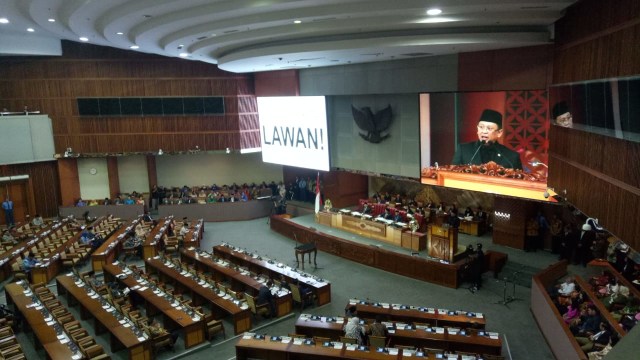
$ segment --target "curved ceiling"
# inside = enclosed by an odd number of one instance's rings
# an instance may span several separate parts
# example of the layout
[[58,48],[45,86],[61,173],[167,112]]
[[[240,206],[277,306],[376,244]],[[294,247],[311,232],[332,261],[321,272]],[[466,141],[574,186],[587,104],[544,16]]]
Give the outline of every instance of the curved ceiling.
[[[0,9],[0,17],[10,21],[0,25],[0,36],[9,35],[27,45],[30,37],[79,41],[82,36],[89,43],[217,64],[221,69],[233,72],[252,72],[349,64],[545,44],[551,41],[553,24],[575,0],[545,0],[535,1],[513,0],[450,0],[444,1],[410,0],[169,0],[3,0]],[[443,12],[435,16],[427,15],[426,10],[439,7]]]

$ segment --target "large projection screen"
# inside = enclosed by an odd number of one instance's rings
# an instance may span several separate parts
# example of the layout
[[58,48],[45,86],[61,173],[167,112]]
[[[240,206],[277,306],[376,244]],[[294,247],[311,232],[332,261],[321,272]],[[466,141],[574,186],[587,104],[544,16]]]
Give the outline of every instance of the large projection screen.
[[327,116],[325,100],[324,96],[306,96],[302,97],[257,97],[261,135],[262,157],[264,162],[325,171],[330,171],[327,131]]

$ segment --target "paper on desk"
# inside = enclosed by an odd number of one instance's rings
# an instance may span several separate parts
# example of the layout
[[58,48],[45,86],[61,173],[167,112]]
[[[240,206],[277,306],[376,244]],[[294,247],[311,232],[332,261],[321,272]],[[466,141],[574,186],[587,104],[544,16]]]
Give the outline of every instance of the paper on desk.
[[138,341],[142,342],[143,341],[146,339],[143,337],[138,337]]
[[72,356],[72,360],[78,360],[82,358],[82,355],[80,354],[76,354]]
[[149,288],[145,286],[138,289],[141,291],[144,291]]
[[56,322],[52,320],[51,321],[47,321],[46,324],[48,326],[50,326],[54,324]]
[[36,307],[35,305],[35,310],[39,310],[43,309],[43,306],[41,305],[37,305]]
[[402,354],[404,358],[405,357],[411,357],[413,354],[414,353],[410,350],[404,349]]
[[481,313],[476,313],[476,317],[478,318],[482,318],[483,316],[483,314]]
[[131,327],[131,324],[127,322],[128,323],[123,324],[123,327],[127,328]]
[[357,346],[356,344],[350,344],[346,346],[346,350],[349,351],[355,351]]
[[65,344],[69,342],[69,340],[70,339],[66,338],[61,340],[60,341],[61,344]]
[[397,355],[399,351],[397,348],[389,348],[389,355]]
[[339,342],[335,342],[334,345],[334,349],[342,349],[343,345],[343,343]]
[[302,345],[302,344],[304,340],[305,339],[300,338],[296,338],[293,340],[293,344],[296,345]]

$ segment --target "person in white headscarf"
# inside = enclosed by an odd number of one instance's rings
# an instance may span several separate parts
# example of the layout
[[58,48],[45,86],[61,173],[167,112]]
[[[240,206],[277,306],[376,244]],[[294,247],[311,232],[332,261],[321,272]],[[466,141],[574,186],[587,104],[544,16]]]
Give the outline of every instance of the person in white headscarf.
[[345,332],[345,337],[350,338],[356,339],[358,345],[364,345],[364,328],[360,324],[360,319],[357,317],[351,317],[343,329]]

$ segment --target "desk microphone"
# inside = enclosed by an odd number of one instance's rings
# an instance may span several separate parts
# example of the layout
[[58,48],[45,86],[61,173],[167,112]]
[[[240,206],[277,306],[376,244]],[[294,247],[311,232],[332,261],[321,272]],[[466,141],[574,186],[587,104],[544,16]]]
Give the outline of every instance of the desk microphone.
[[470,160],[467,165],[471,165],[473,160],[478,153],[482,146],[486,144],[486,142],[485,140],[481,140],[480,143],[475,152]]
[[506,156],[502,156],[502,155],[499,151],[497,154],[498,157],[503,158],[509,163],[511,169],[515,169],[514,165],[513,164]]

